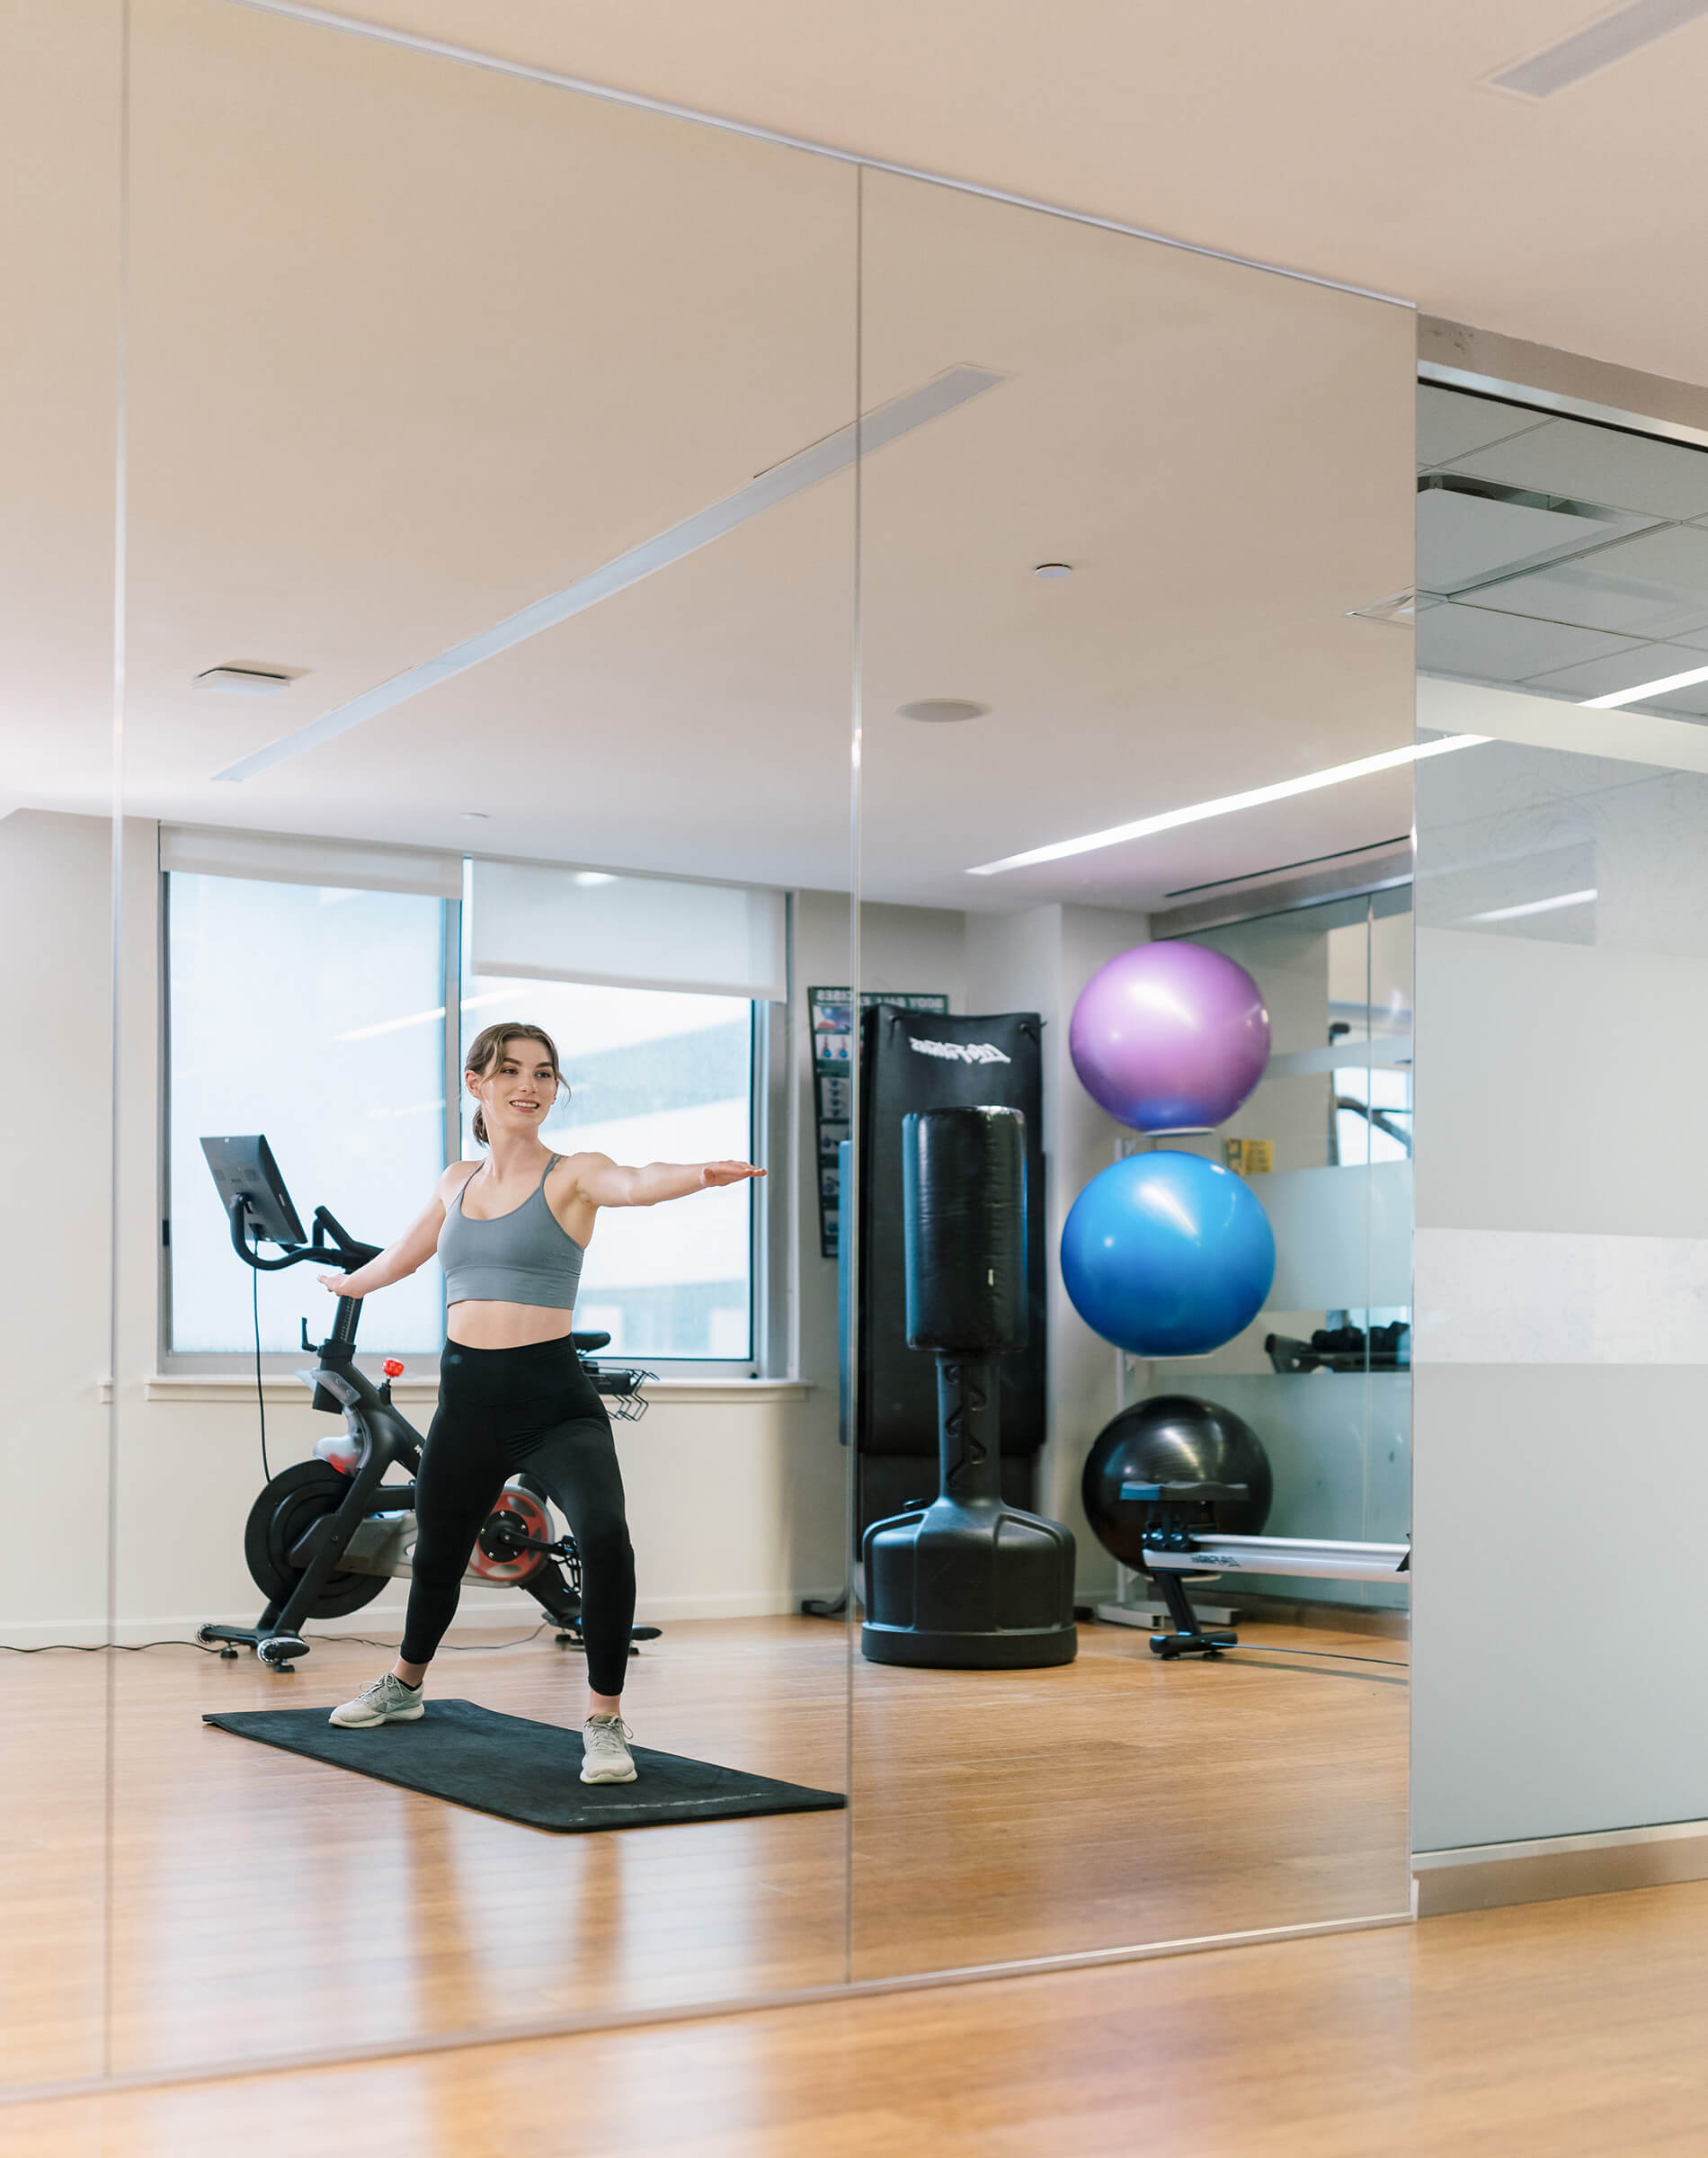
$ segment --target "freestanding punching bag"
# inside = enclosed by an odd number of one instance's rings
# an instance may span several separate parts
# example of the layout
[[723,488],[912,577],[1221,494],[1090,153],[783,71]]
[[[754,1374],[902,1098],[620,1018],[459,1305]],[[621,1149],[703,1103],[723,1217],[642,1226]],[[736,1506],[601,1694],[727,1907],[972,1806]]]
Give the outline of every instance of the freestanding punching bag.
[[862,1542],[867,1610],[861,1653],[873,1662],[942,1668],[1026,1668],[1070,1663],[1078,1648],[1072,1612],[1075,1543],[1068,1528],[1005,1503],[1001,1495],[997,1359],[1025,1348],[1027,1337],[1025,1119],[1018,1110],[997,1108],[948,1108],[911,1113],[903,1121],[906,1326],[910,1349],[936,1354],[938,1368],[939,1490],[936,1502],[871,1524]]

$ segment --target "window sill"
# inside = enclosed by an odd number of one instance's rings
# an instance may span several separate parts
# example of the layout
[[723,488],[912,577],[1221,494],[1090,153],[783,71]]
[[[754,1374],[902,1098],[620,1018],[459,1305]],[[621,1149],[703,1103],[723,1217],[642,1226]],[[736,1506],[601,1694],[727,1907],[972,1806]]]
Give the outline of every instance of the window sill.
[[[807,1382],[784,1379],[721,1378],[663,1378],[648,1382],[641,1391],[648,1404],[689,1405],[746,1402],[779,1403],[805,1400],[811,1389]],[[143,1399],[147,1403],[252,1404],[255,1398],[255,1379],[238,1373],[156,1373],[143,1379]],[[262,1395],[267,1405],[303,1405],[308,1390],[291,1374],[273,1371],[263,1376]],[[438,1397],[437,1380],[405,1378],[393,1383],[393,1399],[402,1408],[433,1406]],[[105,1404],[113,1399],[112,1380],[102,1378],[98,1383],[98,1399]]]

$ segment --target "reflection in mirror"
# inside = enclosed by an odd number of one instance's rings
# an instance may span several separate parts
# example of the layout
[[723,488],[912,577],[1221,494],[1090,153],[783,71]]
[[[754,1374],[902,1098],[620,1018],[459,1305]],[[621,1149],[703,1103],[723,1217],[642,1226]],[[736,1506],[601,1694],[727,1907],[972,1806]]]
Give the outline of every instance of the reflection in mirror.
[[1409,1445],[1411,645],[1398,614],[1410,582],[1411,324],[1402,310],[884,175],[864,178],[862,367],[868,404],[921,379],[977,367],[987,386],[939,425],[863,458],[861,1320],[855,1360],[863,1599],[854,1695],[853,1970],[859,1977],[1405,1913]]
[[849,983],[848,795],[852,573],[854,177],[836,164],[211,0],[140,0],[131,121],[129,812],[139,871],[124,928],[137,1064],[126,1093],[127,1201],[120,1603],[128,1637],[202,1643],[128,1659],[118,1719],[115,2062],[137,2072],[713,2001],[840,1979],[844,1960],[845,1638],[800,1603],[837,1599],[849,1540],[837,1425],[835,1262],[823,1252],[810,986]]
[[113,576],[118,254],[119,37],[116,11],[79,0],[27,0],[7,11],[7,65],[0,73],[0,128],[8,163],[0,263],[9,326],[0,373],[0,461],[7,475],[0,554],[6,623],[0,652],[0,903],[6,929],[4,985],[10,1094],[4,1297],[9,1350],[0,1380],[0,1515],[7,1528],[0,1580],[0,1712],[8,1726],[0,1799],[0,2088],[97,2075],[105,2065],[106,1781],[110,1680],[108,1571],[112,1154]]

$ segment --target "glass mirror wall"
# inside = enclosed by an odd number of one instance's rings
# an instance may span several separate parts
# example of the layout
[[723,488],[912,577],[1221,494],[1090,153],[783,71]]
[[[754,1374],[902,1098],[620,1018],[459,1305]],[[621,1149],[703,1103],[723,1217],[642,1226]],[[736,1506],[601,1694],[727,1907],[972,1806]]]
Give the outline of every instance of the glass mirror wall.
[[[848,997],[856,176],[845,165],[411,50],[207,0],[138,0],[130,122],[129,825],[134,869],[122,929],[135,1068],[125,1099],[127,1305],[120,1384],[119,1605],[131,1631],[193,1644],[129,1660],[117,1701],[113,2064],[128,2073],[670,2008],[835,1982],[845,1974],[846,1637],[801,1603],[836,1601],[849,1539],[838,1422],[835,1260],[825,1253],[813,1013]],[[398,1690],[332,1725],[408,1650]],[[316,1278],[350,1268],[369,1293],[337,1303]],[[605,1723],[619,1689],[638,1777]],[[332,1256],[277,1265],[317,1235]]]
[[0,1709],[11,1733],[0,1788],[0,2088],[94,2076],[105,2067],[107,1755],[112,1659],[99,1653],[108,1636],[112,1049],[114,480],[120,233],[118,12],[110,6],[29,0],[9,11],[0,110],[10,176],[0,217],[0,264],[10,325],[0,361],[0,453],[8,477],[0,528],[4,635],[0,640],[0,896],[7,930],[4,966],[12,1110],[4,1290],[11,1344],[0,1386],[0,1504],[9,1532],[0,1578]]
[[854,1367],[860,1589],[853,1687],[853,1973],[861,1977],[1403,1913],[1408,1903],[1406,1810],[1412,658],[1410,637],[1412,320],[1401,308],[892,176],[864,177],[862,403],[868,414],[930,380],[953,406],[903,442],[871,441],[862,460],[860,1330]]
[[[1698,1725],[1675,1712],[1695,1669],[1703,1315],[1704,1172],[1688,1138],[1703,1058],[1703,841],[1708,783],[1708,455],[1696,442],[1561,415],[1512,395],[1472,395],[1433,382],[1419,391],[1419,723],[1427,743],[1464,745],[1420,766],[1418,790],[1418,983],[1420,1016],[1418,1294],[1419,1530],[1452,1556],[1425,1578],[1418,1645],[1416,1834],[1424,1909],[1441,1905],[1481,1848],[1699,1820],[1708,1768]],[[1609,1628],[1561,1626],[1562,1587],[1604,1566],[1603,1479],[1643,1433],[1643,1654],[1632,1657]],[[1490,1664],[1489,1641],[1547,1679],[1517,1689]]]

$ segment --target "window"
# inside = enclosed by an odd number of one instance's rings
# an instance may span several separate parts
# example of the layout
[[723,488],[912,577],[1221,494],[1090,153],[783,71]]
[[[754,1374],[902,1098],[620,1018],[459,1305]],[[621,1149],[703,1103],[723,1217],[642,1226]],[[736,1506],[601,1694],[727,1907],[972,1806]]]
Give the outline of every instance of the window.
[[[423,891],[353,888],[172,867],[165,875],[167,1063],[165,1351],[230,1358],[253,1349],[252,1294],[258,1294],[262,1351],[298,1352],[304,1316],[317,1339],[332,1310],[309,1265],[257,1276],[236,1261],[199,1142],[204,1135],[265,1132],[306,1227],[323,1204],[357,1237],[379,1245],[396,1235],[423,1205],[447,1160],[447,1009],[460,1006],[461,1045],[492,1021],[512,1017],[543,1025],[557,1043],[569,1085],[543,1133],[556,1151],[599,1150],[627,1163],[754,1156],[758,1006],[746,996],[606,986],[492,975],[457,981],[457,904]],[[580,1328],[609,1332],[616,1350],[644,1361],[754,1360],[754,1189],[745,1182],[662,1210],[612,1210],[602,1216],[589,1253],[575,1316]],[[435,1355],[443,1342],[442,1276],[433,1264],[369,1299],[362,1345],[378,1353]],[[461,1152],[477,1156],[464,1099]]]
[[1409,1160],[1411,1153],[1411,1076],[1409,1069],[1365,1066],[1338,1068],[1333,1073],[1336,1159],[1341,1166]]
[[[754,1143],[754,1005],[745,998],[477,976],[467,981],[462,1003],[464,1046],[486,1025],[512,1018],[542,1025],[556,1044],[569,1088],[544,1128],[545,1141],[557,1152],[599,1151],[628,1164],[751,1157]],[[612,1210],[601,1215],[587,1258],[575,1317],[578,1328],[609,1332],[614,1351],[640,1359],[751,1360],[753,1353],[752,1299],[753,1186],[747,1182],[697,1195],[665,1210]],[[477,1155],[465,1096],[464,1154]]]
[[[253,1346],[252,1294],[257,1286],[263,1351],[297,1351],[303,1315],[317,1337],[333,1311],[309,1265],[257,1276],[237,1262],[199,1142],[203,1134],[265,1133],[307,1229],[322,1203],[359,1239],[383,1244],[423,1205],[445,1164],[444,1030],[447,902],[429,896],[173,871],[165,879],[167,913],[169,1321],[165,1347],[178,1353],[237,1352]],[[362,1331],[366,1346],[403,1354],[436,1353],[442,1340],[442,1280],[431,1266],[372,1298]]]

